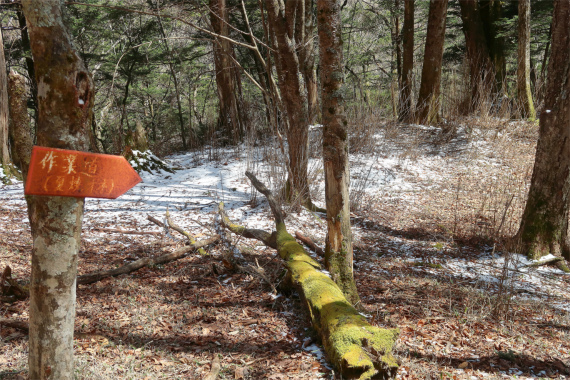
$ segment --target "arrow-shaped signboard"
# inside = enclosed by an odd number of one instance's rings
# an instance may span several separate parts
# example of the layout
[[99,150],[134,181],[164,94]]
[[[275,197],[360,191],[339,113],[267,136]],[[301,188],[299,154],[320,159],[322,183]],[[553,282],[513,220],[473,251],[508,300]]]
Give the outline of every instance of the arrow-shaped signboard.
[[118,197],[140,182],[141,178],[124,157],[104,154],[98,154],[76,151],[34,146],[32,153],[25,189],[25,195],[42,195],[57,196],[105,198],[113,199]]

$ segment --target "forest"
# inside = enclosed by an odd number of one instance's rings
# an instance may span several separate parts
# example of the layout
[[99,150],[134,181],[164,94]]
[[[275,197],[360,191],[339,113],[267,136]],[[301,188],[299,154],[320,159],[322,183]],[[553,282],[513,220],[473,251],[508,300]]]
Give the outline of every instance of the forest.
[[561,0],[0,0],[0,380],[137,379],[570,379],[570,1]]

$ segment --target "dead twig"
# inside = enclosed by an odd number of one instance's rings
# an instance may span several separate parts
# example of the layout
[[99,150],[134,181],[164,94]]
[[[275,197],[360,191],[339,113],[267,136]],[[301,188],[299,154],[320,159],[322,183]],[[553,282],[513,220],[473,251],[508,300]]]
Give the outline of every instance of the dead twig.
[[325,257],[325,253],[323,249],[316,245],[310,238],[305,236],[300,231],[296,231],[295,236],[297,239],[304,243],[307,247],[313,251],[318,255],[321,257]]
[[189,253],[211,244],[215,243],[220,240],[220,235],[216,235],[208,239],[197,242],[189,246],[184,247],[172,252],[156,257],[146,257],[135,261],[119,268],[103,271],[96,272],[80,276],[77,279],[77,284],[88,284],[100,281],[102,279],[108,277],[117,276],[123,274],[127,274],[142,268],[142,267],[162,264],[180,259],[184,257]]

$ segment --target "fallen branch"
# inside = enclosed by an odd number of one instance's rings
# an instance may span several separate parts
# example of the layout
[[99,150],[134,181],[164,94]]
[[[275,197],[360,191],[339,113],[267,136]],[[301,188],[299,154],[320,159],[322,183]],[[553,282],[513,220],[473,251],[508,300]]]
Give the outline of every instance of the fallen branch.
[[[313,326],[319,334],[328,358],[345,378],[372,379],[385,379],[394,378],[399,365],[391,352],[399,331],[395,329],[383,329],[370,325],[366,320],[346,299],[332,279],[322,272],[319,263],[310,257],[299,243],[287,232],[282,212],[270,191],[250,173],[246,172],[247,176],[258,191],[265,195],[274,214],[276,226],[275,238],[278,252],[288,270],[288,278],[301,296],[310,316]],[[243,231],[245,227],[235,226],[236,230]],[[264,236],[270,235],[266,232]]]
[[221,365],[219,357],[216,354],[212,362],[210,372],[206,374],[203,380],[216,380],[221,370]]
[[216,242],[220,240],[220,235],[216,235],[208,239],[197,242],[195,244],[181,248],[173,252],[156,257],[146,257],[135,261],[119,268],[82,275],[77,277],[77,284],[89,284],[100,281],[103,278],[127,274],[142,268],[146,266],[163,264],[169,262],[177,260],[184,257],[189,253]]
[[321,257],[325,257],[325,253],[322,248],[321,248],[314,243],[310,238],[303,235],[300,231],[296,231],[295,236],[296,238],[302,242],[309,248]]
[[260,241],[270,248],[277,249],[276,237],[276,233],[269,233],[263,230],[259,229],[251,229],[232,223],[225,212],[223,202],[220,202],[218,209],[222,226],[229,230],[237,235],[247,238],[255,239]]
[[136,231],[119,229],[109,228],[95,228],[95,230],[100,231],[115,233],[127,234],[142,235],[162,235],[162,233],[161,232],[153,231]]
[[[167,208],[166,215],[166,219],[169,227],[174,230],[185,236],[187,238],[191,245],[195,245],[196,241],[194,237],[188,232],[184,230],[180,227],[172,222],[168,209]],[[202,255],[206,255],[207,254],[205,250],[201,248],[198,248],[198,252]]]
[[[29,333],[29,322],[25,321],[13,319],[0,318],[0,325],[12,328]],[[79,331],[74,331],[74,339],[92,339],[94,338],[107,340],[107,337],[99,334],[78,332]]]
[[16,280],[12,278],[11,274],[11,270],[10,266],[6,266],[0,278],[0,301],[10,303],[28,298],[30,292],[25,288],[18,284]]

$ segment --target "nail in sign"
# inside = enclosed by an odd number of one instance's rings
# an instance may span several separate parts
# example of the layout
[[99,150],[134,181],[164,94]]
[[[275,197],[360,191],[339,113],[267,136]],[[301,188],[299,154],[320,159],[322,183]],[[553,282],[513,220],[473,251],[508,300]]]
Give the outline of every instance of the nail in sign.
[[143,180],[123,156],[101,154],[34,146],[32,152],[25,190],[25,195],[68,196],[82,198],[89,197],[115,199]]

